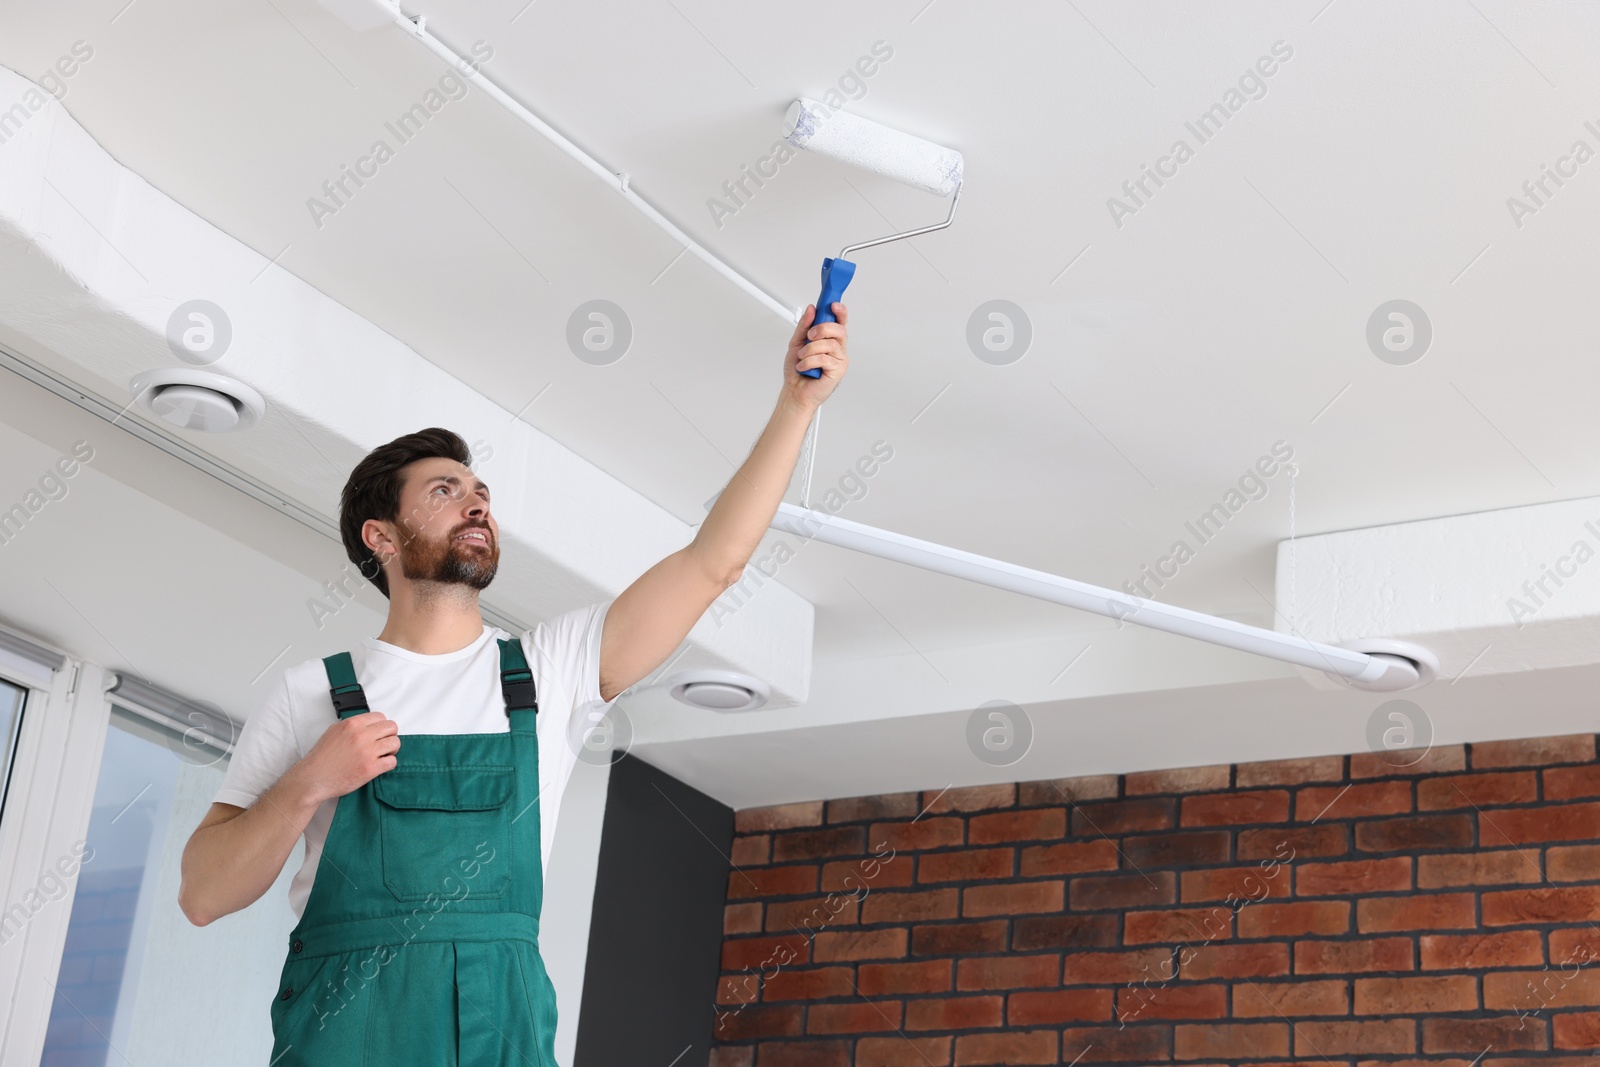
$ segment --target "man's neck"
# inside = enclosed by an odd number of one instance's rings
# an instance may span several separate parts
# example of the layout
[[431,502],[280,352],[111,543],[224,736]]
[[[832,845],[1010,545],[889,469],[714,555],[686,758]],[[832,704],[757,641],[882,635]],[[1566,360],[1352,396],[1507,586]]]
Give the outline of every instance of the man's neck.
[[405,581],[398,586],[392,586],[388,617],[378,640],[424,655],[436,655],[456,651],[469,645],[483,634],[484,624],[478,602],[478,591],[464,585],[417,581]]

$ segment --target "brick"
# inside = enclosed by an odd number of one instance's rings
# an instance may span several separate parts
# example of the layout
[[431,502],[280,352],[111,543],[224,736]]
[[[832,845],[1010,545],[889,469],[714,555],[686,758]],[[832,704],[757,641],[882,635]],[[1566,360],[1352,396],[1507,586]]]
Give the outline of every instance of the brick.
[[905,994],[921,994],[947,992],[953,988],[953,961],[946,959],[905,963],[864,963],[859,966],[857,976],[857,991],[864,997]]
[[1529,923],[1574,922],[1592,922],[1600,918],[1600,886],[1574,886],[1556,888],[1512,890],[1484,893],[1481,898],[1482,924],[1486,926],[1519,925]]
[[762,906],[759,902],[724,906],[723,934],[750,933],[760,932],[762,925]]
[[1459,976],[1424,976],[1365,978],[1356,979],[1354,986],[1354,1013],[1361,1016],[1415,1014],[1475,1011],[1478,1006],[1478,990],[1476,976],[1463,975]]
[[1588,802],[1562,805],[1549,805],[1537,808],[1510,809],[1478,814],[1481,846],[1487,848],[1493,848],[1531,843],[1576,840],[1591,840],[1600,837],[1600,803]]
[[1563,1049],[1592,1049],[1600,1047],[1600,1012],[1562,1013],[1553,1016],[1553,1047]]
[[1287,821],[1289,817],[1290,799],[1286,790],[1273,790],[1183,797],[1180,806],[1180,824],[1185,827],[1203,826],[1254,825]]
[[1024,991],[1011,994],[1007,999],[1007,1025],[1011,1027],[1042,1025],[1084,1021],[1108,1021],[1112,1016],[1113,992],[1108,989],[1068,989],[1045,991]]
[[1498,1052],[1513,1050],[1541,1050],[1548,1047],[1545,1029],[1542,1025],[1529,1025],[1515,1015],[1494,1019],[1426,1019],[1422,1021],[1422,1051],[1429,1053],[1455,1052],[1477,1054],[1492,1046]]
[[1432,929],[1470,929],[1476,926],[1474,895],[1470,893],[1448,893],[1403,897],[1384,897],[1363,899],[1357,902],[1357,929],[1363,933]]
[[1600,879],[1600,846],[1594,845],[1555,847],[1547,849],[1545,860],[1547,876],[1552,882],[1591,881]]
[[1119,784],[1117,775],[1100,775],[1057,779],[1038,780],[1019,783],[1019,805],[1024,807],[1050,805],[1064,805],[1094,800],[1115,798],[1118,794]]
[[1003,952],[1006,947],[1006,924],[1004,919],[986,922],[916,926],[912,935],[912,954],[918,956],[961,956]]
[[1240,764],[1236,766],[1235,779],[1237,788],[1244,789],[1275,785],[1296,785],[1317,782],[1336,782],[1344,779],[1344,756],[1326,756],[1253,762]]
[[1222,830],[1205,830],[1123,838],[1122,850],[1128,864],[1138,869],[1157,867],[1183,867],[1227,862],[1229,858],[1231,834]]
[[1269,876],[1259,865],[1186,872],[1181,873],[1182,898],[1185,903],[1212,900],[1259,901],[1271,898],[1288,896],[1290,892],[1290,877],[1287,868],[1279,866]]
[[1175,903],[1177,898],[1177,877],[1171,872],[1152,872],[1147,875],[1138,874],[1080,877],[1072,880],[1070,890],[1070,908],[1075,911],[1130,908]]
[[1180,977],[1185,981],[1200,981],[1216,978],[1264,977],[1290,974],[1289,945],[1281,943],[1259,943],[1255,944],[1199,944],[1179,949]]
[[1017,914],[1061,911],[1064,904],[1065,887],[1061,880],[1031,882],[1012,882],[1003,884],[970,887],[963,891],[962,916],[968,918],[1007,914]]
[[734,838],[730,851],[730,859],[733,867],[742,867],[759,865],[767,863],[770,857],[771,839],[769,835],[742,835]]
[[1171,909],[1152,911],[1130,911],[1124,915],[1124,943],[1128,945],[1158,943],[1178,943],[1227,939],[1233,936],[1233,912],[1227,907],[1217,906],[1211,908]]
[[1402,749],[1354,754],[1350,757],[1350,779],[1356,780],[1397,776],[1421,776],[1461,771],[1466,769],[1465,747],[1460,744],[1444,746],[1437,746],[1422,750]]
[[822,825],[823,802],[815,801],[740,810],[735,813],[735,833],[753,833],[800,827]]
[[892,892],[872,893],[863,904],[861,911],[861,923],[868,924],[891,922],[916,922],[957,917],[959,890],[950,888],[915,892]]
[[1545,766],[1550,764],[1591,762],[1596,759],[1595,734],[1584,733],[1551,737],[1473,743],[1471,750],[1471,761],[1473,768]]
[[1411,1020],[1391,1020],[1319,1022],[1300,1022],[1295,1024],[1295,1056],[1308,1059],[1347,1054],[1397,1055],[1415,1052],[1415,1024]]
[[1129,773],[1125,777],[1125,795],[1132,796],[1158,794],[1203,792],[1229,789],[1231,768],[1228,764]]
[[1071,874],[1087,872],[1116,870],[1120,864],[1116,842],[1101,838],[1087,841],[1070,841],[1057,844],[1028,846],[1021,849],[1018,869],[1021,877],[1055,874]]
[[1010,807],[1016,803],[1017,785],[1008,783],[947,789],[939,792],[925,791],[922,795],[923,810],[928,814],[938,814],[950,812],[968,812]]
[[1593,1007],[1600,1004],[1600,968],[1572,963],[1560,968],[1553,964],[1549,969],[1518,971],[1490,971],[1482,975],[1483,1006],[1485,1010],[1529,1012],[1546,1008],[1557,1010],[1576,1007]]
[[1124,1025],[1136,1021],[1224,1018],[1228,1014],[1226,1002],[1227,986],[1219,984],[1171,983],[1146,987],[1139,985],[1125,987],[1118,991],[1117,1020]]
[[1090,948],[1111,948],[1117,945],[1117,916],[1110,914],[1094,915],[1065,915],[1022,917],[1013,920],[1012,949],[1016,951],[1028,951],[1055,948],[1077,951]]
[[1600,797],[1600,764],[1589,764],[1584,766],[1550,768],[1543,771],[1544,799],[1550,801]]
[[1381,860],[1365,860],[1301,865],[1295,872],[1295,891],[1298,896],[1318,896],[1391,892],[1410,889],[1413,861],[1408,857],[1395,857]]
[[1417,788],[1417,810],[1444,810],[1531,803],[1538,799],[1537,774],[1531,771],[1477,773],[1442,776],[1419,781]]
[[1428,889],[1534,882],[1542,880],[1536,855],[1519,849],[1451,855],[1430,855],[1417,857],[1417,888]]
[[717,1004],[747,1004],[756,1002],[760,997],[760,981],[759,974],[755,972],[745,972],[738,975],[721,976],[718,983]]
[[972,816],[968,823],[968,841],[973,844],[989,844],[1016,841],[1047,840],[1059,839],[1065,835],[1067,821],[1065,808],[1037,808]]
[[727,897],[731,899],[793,895],[816,892],[819,872],[817,866],[791,866],[787,867],[757,868],[729,871]]
[[1163,1025],[1142,1025],[1133,1027],[1091,1027],[1067,1028],[1061,1031],[1061,1065],[1071,1064],[1080,1057],[1083,1063],[1112,1061],[1150,1063],[1167,1061],[1171,1027]]
[[1006,848],[926,854],[919,858],[917,876],[919,882],[990,880],[1012,877],[1015,850]]
[[724,971],[738,971],[748,969],[766,969],[775,966],[787,966],[808,961],[810,948],[807,937],[801,933],[787,936],[729,939],[724,941],[721,951],[721,966]]
[[1357,822],[1354,828],[1354,839],[1357,850],[1365,852],[1400,851],[1471,847],[1474,841],[1474,821],[1471,814],[1458,814],[1415,816],[1394,819]]
[[1053,1031],[1026,1031],[989,1034],[965,1035],[956,1037],[954,1059],[956,1067],[971,1065],[993,1065],[1058,1064],[1059,1036]]
[[904,1029],[912,1031],[921,1030],[958,1030],[1002,1025],[1003,996],[970,996],[962,997],[917,999],[906,1002]]
[[772,839],[772,862],[781,862],[858,855],[865,852],[865,829],[860,826],[841,826],[824,829],[775,834]]
[[1342,786],[1308,786],[1297,790],[1295,801],[1295,818],[1299,821],[1340,820],[1409,813],[1412,809],[1412,784],[1408,781],[1380,781]]
[[1532,929],[1498,933],[1439,934],[1422,936],[1419,940],[1421,965],[1424,970],[1477,970],[1542,964],[1545,957],[1540,933]]
[[853,1067],[950,1067],[953,1038],[946,1036],[912,1036],[898,1035],[894,1037],[864,1037],[857,1042]]
[[849,1042],[844,1040],[829,1040],[774,1043],[761,1043],[758,1053],[758,1067],[850,1067]]
[[1121,952],[1083,952],[1069,953],[1065,956],[1062,980],[1063,985],[1112,984],[1150,979],[1165,981],[1173,978],[1172,950],[1164,947]]
[[902,958],[907,954],[908,933],[903,927],[865,931],[829,931],[818,933],[813,940],[812,954],[815,962],[824,962]]
[[828,967],[819,969],[799,970],[785,968],[764,980],[762,989],[764,1001],[803,1000],[850,996],[854,994],[852,969],[848,967]]
[[766,931],[772,933],[796,932],[811,933],[834,925],[855,925],[859,905],[855,898],[847,894],[832,894],[828,897],[771,903],[766,906]]
[[1240,910],[1238,918],[1238,935],[1242,938],[1295,937],[1311,934],[1320,935],[1338,935],[1350,931],[1351,904],[1341,901],[1275,903],[1250,904]]
[[1336,822],[1309,826],[1239,830],[1236,843],[1236,855],[1239,860],[1275,859],[1285,863],[1311,858],[1323,858],[1343,855],[1349,852],[1348,832],[1346,827]]
[[899,1001],[860,1001],[855,1003],[814,1005],[807,1010],[807,1034],[856,1033],[901,1029],[903,1006]]
[[964,821],[961,817],[925,817],[915,821],[872,823],[868,838],[876,851],[882,844],[899,851],[913,851],[959,845],[963,843]]
[[1071,828],[1073,836],[1117,836],[1128,833],[1165,830],[1174,827],[1175,802],[1168,798],[1139,798],[1077,805],[1072,811]]
[[1301,974],[1377,973],[1415,970],[1411,939],[1398,937],[1353,941],[1297,941],[1294,945],[1294,973]]
[[1012,955],[959,960],[957,965],[956,989],[964,991],[1053,987],[1059,984],[1061,969],[1061,957],[1056,955]]
[[1259,1017],[1276,1018],[1310,1016],[1342,1016],[1351,1014],[1348,984],[1345,980],[1325,980],[1274,982],[1252,982],[1236,983],[1233,987],[1233,1014],[1238,1017]]
[[751,1045],[737,1046],[724,1045],[711,1048],[707,1067],[753,1067],[755,1046]]
[[825,892],[849,892],[857,896],[890,888],[904,887],[911,884],[915,853],[900,853],[882,861],[875,856],[855,859],[831,861],[822,866],[819,888]]
[[714,1027],[714,1034],[718,1041],[737,1041],[780,1036],[796,1036],[802,1033],[804,1007],[800,1005],[749,1005],[734,1010],[718,1011]]
[[1290,1027],[1282,1022],[1265,1023],[1228,1023],[1184,1024],[1173,1027],[1173,1057],[1177,1060],[1211,1059],[1229,1061],[1238,1058],[1258,1058],[1264,1056],[1288,1056],[1290,1049]]
[[[1549,960],[1553,967],[1558,964],[1564,969],[1574,964],[1589,965],[1600,959],[1600,931],[1590,925],[1581,928],[1552,930],[1549,934]],[[1532,930],[1525,933],[1537,933]]]
[[914,792],[831,800],[827,802],[827,822],[831,824],[845,822],[876,821],[903,818],[913,818],[919,813],[918,794]]

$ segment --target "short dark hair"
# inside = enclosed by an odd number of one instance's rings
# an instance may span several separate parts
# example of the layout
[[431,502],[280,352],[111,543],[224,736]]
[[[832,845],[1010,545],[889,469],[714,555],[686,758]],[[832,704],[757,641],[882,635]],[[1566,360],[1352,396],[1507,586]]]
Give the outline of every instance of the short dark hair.
[[470,467],[471,453],[465,441],[458,434],[443,428],[431,427],[393,440],[372,450],[353,469],[342,491],[340,507],[340,532],[349,558],[387,599],[390,595],[386,576],[372,551],[362,541],[362,528],[368,519],[395,522],[400,510],[404,468],[415,461],[437,457],[453,459]]

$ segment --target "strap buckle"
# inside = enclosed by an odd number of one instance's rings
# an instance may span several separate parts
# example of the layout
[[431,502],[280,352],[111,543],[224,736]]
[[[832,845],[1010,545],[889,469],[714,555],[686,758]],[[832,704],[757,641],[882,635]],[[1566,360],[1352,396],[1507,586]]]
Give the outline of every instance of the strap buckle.
[[508,718],[512,710],[531,709],[537,713],[537,690],[530,671],[522,670],[506,670],[501,672],[501,682]]
[[341,714],[346,711],[357,709],[370,709],[363,691],[358,685],[352,690],[341,691],[337,690],[331,691],[332,701],[337,715]]

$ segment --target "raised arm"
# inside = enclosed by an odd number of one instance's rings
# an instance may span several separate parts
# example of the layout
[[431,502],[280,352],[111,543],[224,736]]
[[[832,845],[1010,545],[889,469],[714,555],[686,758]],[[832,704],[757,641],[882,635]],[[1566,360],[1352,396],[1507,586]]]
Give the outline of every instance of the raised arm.
[[[846,331],[848,312],[842,303],[832,305],[838,321],[813,325],[815,307],[808,306],[791,337],[784,361],[784,382],[777,405],[747,459],[728,483],[690,543],[650,568],[618,596],[606,614],[601,647],[600,694],[607,702],[664,662],[717,597],[738,580],[771,522],[791,478],[805,434],[817,407],[831,394],[847,370]],[[813,379],[798,372],[820,366],[821,376]]]

